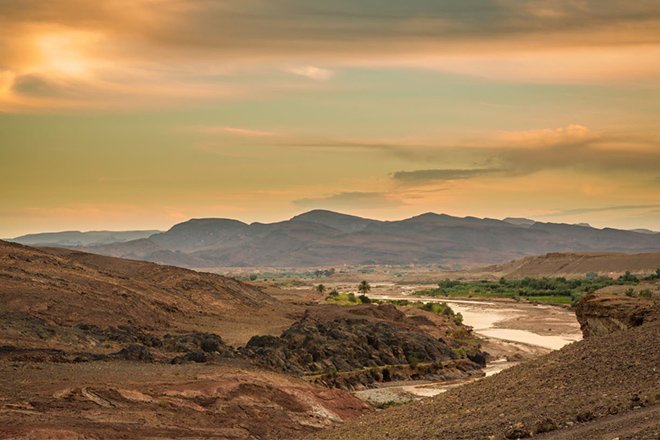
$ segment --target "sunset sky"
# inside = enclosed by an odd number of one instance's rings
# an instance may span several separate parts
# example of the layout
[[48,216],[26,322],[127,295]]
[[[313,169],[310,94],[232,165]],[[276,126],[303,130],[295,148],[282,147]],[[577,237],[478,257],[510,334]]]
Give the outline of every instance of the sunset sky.
[[228,217],[248,221],[279,221],[310,209],[323,208],[380,219],[399,219],[430,211],[460,216],[533,218],[537,220],[660,230],[660,6],[658,0],[411,0],[0,0],[0,237],[59,230],[164,229],[193,217]]

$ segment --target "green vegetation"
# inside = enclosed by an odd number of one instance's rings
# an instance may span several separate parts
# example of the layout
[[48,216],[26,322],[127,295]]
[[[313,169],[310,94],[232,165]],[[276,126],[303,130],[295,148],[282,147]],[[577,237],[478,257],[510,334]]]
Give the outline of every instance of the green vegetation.
[[660,280],[660,268],[658,269],[657,269],[655,273],[643,278],[644,280],[649,281]]
[[381,304],[386,303],[401,307],[409,307],[424,310],[442,316],[446,316],[453,320],[456,325],[462,325],[463,321],[463,317],[461,313],[455,313],[447,303],[429,302],[401,300],[380,300],[368,298],[365,294],[357,297],[353,293],[341,294],[334,289],[326,298],[326,302],[338,305],[351,306],[361,304]]
[[640,279],[626,271],[626,274],[617,279],[591,275],[583,279],[567,279],[563,277],[551,278],[526,278],[518,280],[509,280],[502,278],[498,281],[462,281],[446,279],[438,284],[438,288],[419,291],[414,294],[418,295],[455,297],[489,297],[510,298],[518,300],[522,297],[535,301],[560,304],[575,304],[584,292],[592,292],[610,285],[637,285]]
[[326,287],[322,284],[320,284],[316,286],[316,290],[319,294],[323,294],[326,290]]
[[620,277],[619,278],[620,281],[634,283],[639,283],[639,279],[634,275],[631,274],[630,271],[626,271],[624,275]]
[[[528,298],[531,301],[542,303],[559,304],[572,304],[574,299],[573,295],[569,296],[536,296]],[[580,294],[577,299],[581,296]]]
[[283,279],[288,280],[313,279],[328,277],[336,273],[336,269],[332,268],[331,269],[300,272],[287,271],[275,272],[259,272],[250,274],[222,273],[218,273],[218,274],[232,277],[239,280],[244,281],[261,279],[266,280],[279,280]]
[[363,304],[368,304],[372,303],[372,300],[370,298],[363,294],[363,295],[358,296],[358,300]]
[[340,293],[334,290],[326,297],[326,301],[334,304],[341,305],[354,305],[361,304],[360,300],[356,297],[354,293]]
[[643,289],[638,294],[640,298],[652,298],[653,296],[652,291],[649,289]]
[[335,274],[336,270],[333,268],[330,269],[326,270],[317,270],[313,272],[313,276],[317,278],[328,277]]

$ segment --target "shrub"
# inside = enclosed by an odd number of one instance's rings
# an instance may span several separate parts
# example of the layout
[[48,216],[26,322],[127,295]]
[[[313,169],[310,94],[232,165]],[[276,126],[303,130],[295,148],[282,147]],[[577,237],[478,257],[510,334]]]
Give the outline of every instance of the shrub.
[[624,293],[625,295],[629,297],[633,297],[634,295],[634,289],[630,288],[628,288]]
[[623,282],[627,282],[638,283],[639,281],[639,279],[634,275],[632,275],[630,271],[626,271],[624,275],[620,277],[619,276],[619,280]]
[[657,269],[655,273],[648,276],[643,279],[645,280],[660,280],[660,269]]
[[357,299],[354,293],[352,293],[352,292],[348,294],[348,300],[353,303],[356,303],[357,301]]
[[408,358],[408,363],[411,368],[416,369],[419,363],[419,359],[414,355],[409,355]]
[[360,303],[364,304],[368,304],[372,303],[371,299],[365,295],[363,294],[358,297]]
[[639,292],[639,297],[644,298],[651,298],[653,295],[650,289],[644,289]]
[[454,317],[454,323],[457,325],[462,325],[463,323],[463,315],[460,313],[456,313]]
[[249,280],[252,281],[253,281],[257,280],[258,276],[256,274],[252,274],[249,276]]

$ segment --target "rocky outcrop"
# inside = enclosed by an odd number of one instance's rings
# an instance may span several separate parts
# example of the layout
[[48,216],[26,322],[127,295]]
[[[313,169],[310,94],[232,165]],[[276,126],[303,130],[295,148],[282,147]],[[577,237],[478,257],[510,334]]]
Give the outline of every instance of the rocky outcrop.
[[584,337],[601,336],[638,326],[650,321],[660,319],[660,305],[656,300],[648,298],[637,298],[620,295],[613,295],[590,293],[582,297],[576,308],[576,315]]
[[303,323],[295,325],[283,333],[280,337],[266,336],[255,336],[248,343],[246,348],[252,350],[276,369],[299,374],[307,372],[344,371],[368,367],[408,364],[413,358],[420,362],[444,361],[457,358],[457,354],[443,341],[422,333],[399,328],[383,322],[372,323],[364,319],[339,318],[333,321],[310,324]]
[[[261,364],[273,369],[296,375],[317,375],[326,386],[346,388],[351,388],[383,381],[422,378],[433,376],[434,380],[452,379],[474,374],[481,374],[479,361],[484,357],[477,347],[455,351],[455,342],[451,337],[447,340],[433,336],[421,330],[399,310],[391,305],[385,304],[378,306],[370,305],[348,310],[333,316],[336,308],[325,310],[326,316],[308,311],[301,320],[277,337],[271,336],[254,336],[243,350],[244,354]],[[456,366],[445,366],[448,362],[459,361]]]

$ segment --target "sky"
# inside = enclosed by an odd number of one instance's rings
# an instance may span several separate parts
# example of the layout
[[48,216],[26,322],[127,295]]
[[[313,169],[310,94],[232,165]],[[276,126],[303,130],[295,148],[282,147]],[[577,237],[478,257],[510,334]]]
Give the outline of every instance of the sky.
[[554,222],[587,222],[597,227],[660,229],[660,8],[657,0],[249,0],[0,0],[0,237],[59,230],[166,229],[189,218],[226,217],[248,221],[280,221],[310,209],[323,208],[379,219],[400,219],[427,212],[494,218],[525,217]]

